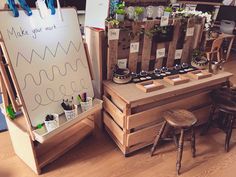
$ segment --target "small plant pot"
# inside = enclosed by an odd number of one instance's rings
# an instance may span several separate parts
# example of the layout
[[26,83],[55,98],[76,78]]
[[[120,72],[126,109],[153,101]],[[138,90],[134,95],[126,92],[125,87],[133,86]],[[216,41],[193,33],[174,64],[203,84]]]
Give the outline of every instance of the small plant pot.
[[172,13],[164,11],[164,16],[169,17],[170,17],[170,14]]
[[54,118],[55,119],[47,121],[45,120],[44,122],[46,129],[48,132],[52,131],[57,128],[59,127],[59,115],[57,114],[52,114]]
[[135,20],[138,21],[142,21],[143,19],[143,14],[138,14],[140,15],[135,14]]
[[123,14],[116,14],[116,20],[122,22],[120,21],[124,21],[125,15]]
[[91,97],[87,97],[87,101],[85,102],[80,102],[81,107],[82,111],[83,112],[89,110],[91,107],[92,109],[93,103],[92,98]]
[[75,106],[75,109],[69,110],[64,110],[66,119],[69,120],[74,119],[75,118],[77,114],[77,110]]

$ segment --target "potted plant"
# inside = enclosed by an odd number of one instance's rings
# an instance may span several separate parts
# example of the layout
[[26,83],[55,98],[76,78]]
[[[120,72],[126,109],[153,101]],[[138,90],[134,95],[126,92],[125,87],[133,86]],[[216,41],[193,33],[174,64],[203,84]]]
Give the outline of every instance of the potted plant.
[[164,16],[168,16],[168,18],[173,11],[171,7],[166,7],[164,10]]
[[116,16],[116,20],[120,21],[124,21],[125,15],[126,14],[125,7],[124,3],[120,3],[122,4],[118,4],[116,11],[115,10]]
[[140,20],[140,22],[143,18],[144,9],[143,8],[138,6],[138,7],[135,8],[135,20]]

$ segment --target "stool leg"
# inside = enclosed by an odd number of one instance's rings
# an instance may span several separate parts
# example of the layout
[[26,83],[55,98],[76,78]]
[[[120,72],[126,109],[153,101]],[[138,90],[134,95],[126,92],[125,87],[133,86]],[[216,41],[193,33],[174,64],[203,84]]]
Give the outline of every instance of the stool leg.
[[211,108],[208,120],[206,124],[203,128],[203,130],[202,130],[200,135],[205,135],[209,129],[213,121],[213,117],[216,109],[216,105],[213,104],[211,107]]
[[180,135],[178,147],[177,160],[176,167],[177,175],[181,174],[180,173],[181,163],[183,150],[184,138],[184,129],[181,129],[181,134]]
[[226,134],[225,145],[225,151],[228,152],[229,150],[229,145],[232,133],[233,126],[234,122],[234,117],[232,116],[230,120],[230,123]]
[[165,120],[161,128],[154,141],[153,147],[151,149],[151,156],[152,156],[160,139],[161,138],[164,131],[165,127],[167,123]]
[[173,127],[172,135],[174,143],[176,147],[177,149],[178,147],[178,140],[174,130],[174,129]]
[[195,157],[196,153],[195,140],[195,133],[194,126],[192,126],[191,131],[191,147],[192,153],[192,157]]

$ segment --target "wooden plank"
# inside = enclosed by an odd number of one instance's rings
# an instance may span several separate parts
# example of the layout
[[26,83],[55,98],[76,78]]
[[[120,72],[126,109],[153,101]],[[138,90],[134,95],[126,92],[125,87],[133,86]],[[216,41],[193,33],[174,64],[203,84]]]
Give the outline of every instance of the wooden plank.
[[201,21],[201,23],[196,23],[194,26],[194,30],[193,45],[193,49],[196,49],[200,47],[199,45],[200,45],[201,40],[204,28],[205,22],[204,17]]
[[[136,128],[143,125],[153,122],[160,122],[164,119],[161,118],[161,114],[165,111],[173,108],[177,108],[190,109],[199,105],[204,104],[210,104],[211,102],[211,100],[209,96],[209,91],[196,95],[187,97],[188,98],[180,99],[181,100],[177,99],[174,101],[168,102],[164,104],[148,110],[135,114],[133,114],[127,117],[128,122],[127,127],[127,129],[131,129]],[[188,103],[192,102],[191,103],[191,104]]]
[[105,124],[116,138],[121,144],[122,145],[124,145],[124,133],[121,129],[111,118],[106,112],[103,112],[103,116],[104,122]]
[[117,145],[119,147],[123,154],[126,154],[126,151],[124,145],[123,146],[120,142],[114,135],[106,125],[105,126],[104,125],[105,129],[109,135],[110,135],[113,140]]
[[[104,92],[106,96],[110,96],[112,101],[120,110],[124,110],[126,106],[127,103],[119,96],[111,89],[105,86],[104,87]],[[110,95],[107,95],[108,94]]]
[[39,168],[37,159],[36,158],[36,154],[34,150],[34,146],[30,136],[27,132],[25,132],[15,125],[13,121],[9,119],[6,119],[10,135],[13,147],[16,154],[32,169],[35,173],[40,174],[41,172],[40,168]]
[[[69,150],[81,141],[92,132],[93,128],[84,123],[79,123],[72,128],[74,129],[68,129],[68,130],[64,132],[70,135],[65,139],[65,137],[63,141],[61,141],[61,138],[64,136],[60,136],[56,139],[55,140],[54,138],[55,142],[50,142],[48,146],[49,146],[47,149],[45,145],[43,148],[44,150],[42,154],[42,152],[37,154],[39,160],[39,164],[40,168],[44,167],[44,166],[53,161]],[[37,151],[40,152],[41,148]],[[59,142],[56,140],[59,139]]]
[[113,119],[120,127],[124,127],[124,119],[125,115],[109,100],[106,96],[103,96],[103,100],[104,102],[103,106],[106,111],[111,115]]
[[8,97],[7,90],[4,83],[1,72],[0,74],[0,82],[1,94],[3,105],[4,106],[2,111],[5,111],[7,106],[9,105]]
[[120,41],[116,40],[108,40],[108,48],[107,63],[107,78],[109,81],[112,77],[112,74],[114,67],[117,63],[118,55],[118,42]]
[[129,56],[129,61],[128,68],[129,68],[131,72],[137,72],[137,65],[139,53],[140,47],[140,35],[139,33],[141,28],[141,24],[136,22],[133,22],[132,25],[132,33],[133,37],[130,42],[130,44],[135,43],[139,43],[139,47],[138,52],[132,52],[131,54],[131,50]]
[[[152,40],[152,38],[146,35],[144,35],[143,49],[141,50],[143,50],[142,54],[141,69],[147,71],[148,71],[149,67],[149,64],[151,56]],[[148,32],[154,27],[155,23],[154,21],[147,21],[145,25],[145,32]]]
[[[0,52],[0,63],[1,77],[5,85],[5,87],[10,98],[12,105],[13,108],[16,112],[19,111],[19,107],[16,101],[16,99],[14,95],[13,90],[12,90],[10,82],[6,71],[5,66],[3,62],[3,58],[1,50]],[[0,48],[1,46],[0,51],[1,49],[2,47],[2,50],[4,50],[3,47],[3,43],[0,43]]]
[[85,52],[88,64],[89,67],[89,71],[90,75],[92,81],[94,77],[93,69],[94,71],[92,61],[89,53],[88,46],[86,42],[82,43],[84,44]]
[[[165,84],[166,87],[160,90],[151,92],[149,93],[145,93],[138,89],[135,84],[132,83],[123,85],[119,85],[114,83],[110,81],[105,81],[103,82],[104,86],[116,95],[118,99],[124,100],[127,104],[131,104],[132,108],[137,106],[159,101],[175,96],[179,96],[184,94],[191,93],[195,91],[207,90],[219,87],[220,85],[229,80],[229,79],[232,75],[232,73],[226,72],[221,72],[217,74],[216,74],[211,77],[199,80],[192,80],[189,82],[185,84],[181,85],[173,86]],[[163,81],[159,79],[159,82],[163,83]]]
[[[187,32],[185,37],[185,41],[182,54],[181,62],[184,63],[189,63],[190,61],[190,55],[193,48],[192,44],[193,42],[193,34],[192,36],[188,36]],[[188,32],[188,29],[194,29],[195,21],[195,19],[193,18],[189,18],[188,20],[187,29]]]
[[158,123],[160,124],[156,124],[152,126],[148,127],[136,132],[129,134],[128,134],[127,138],[128,146],[131,146],[136,145],[141,143],[153,141],[158,132],[158,131],[161,127],[162,123]]
[[[156,58],[155,68],[159,68],[158,69],[162,67],[164,57],[162,58]],[[156,49],[157,50],[164,48],[165,48],[165,57],[167,53],[166,48],[166,43],[158,43]]]
[[175,54],[176,49],[179,36],[180,28],[181,24],[180,19],[176,19],[175,21],[174,19],[174,27],[173,40],[170,42],[169,47],[167,61],[167,65],[165,66],[170,67],[174,66]]

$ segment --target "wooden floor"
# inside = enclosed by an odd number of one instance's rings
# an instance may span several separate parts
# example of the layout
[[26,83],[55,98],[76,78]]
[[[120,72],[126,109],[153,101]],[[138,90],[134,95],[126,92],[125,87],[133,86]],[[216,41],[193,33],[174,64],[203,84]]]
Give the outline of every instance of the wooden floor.
[[[171,143],[161,145],[152,158],[149,154],[150,146],[133,154],[131,157],[125,158],[115,144],[105,132],[96,131],[94,135],[89,137],[80,144],[54,162],[43,169],[42,177],[172,177],[176,176],[175,170],[176,152],[174,145]],[[207,136],[197,136],[196,142],[197,154],[196,158],[192,158],[190,148],[189,142],[185,142],[181,172],[183,177],[236,177],[236,129],[233,133],[229,153],[224,153],[224,142],[225,134],[216,129],[211,129]],[[14,154],[11,144],[8,132],[0,133],[0,177],[32,177],[37,176],[16,156]],[[227,63],[226,70],[236,74],[236,57],[232,57],[235,59]],[[236,85],[236,76],[231,79]]]

